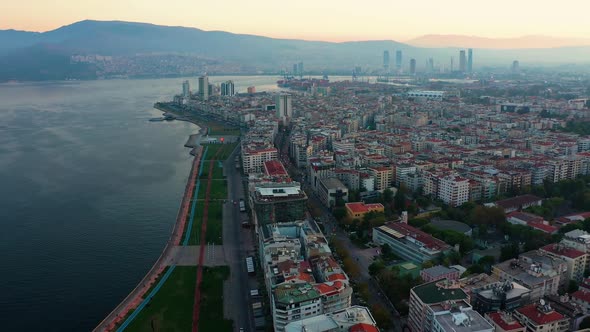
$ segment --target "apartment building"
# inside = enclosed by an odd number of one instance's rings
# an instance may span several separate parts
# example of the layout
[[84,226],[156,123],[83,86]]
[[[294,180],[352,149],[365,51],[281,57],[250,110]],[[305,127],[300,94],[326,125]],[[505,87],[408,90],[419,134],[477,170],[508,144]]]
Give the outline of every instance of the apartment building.
[[525,326],[527,331],[534,332],[563,332],[568,331],[569,325],[569,319],[551,308],[552,307],[544,302],[546,301],[542,301],[539,303],[534,303],[519,308],[514,311],[515,318],[524,326]]
[[264,170],[264,163],[268,161],[278,159],[278,153],[277,149],[273,147],[269,147],[257,148],[253,146],[247,146],[243,145],[241,152],[242,164],[242,168],[245,174],[258,173],[262,173]]
[[420,230],[402,222],[392,222],[379,227],[373,228],[373,241],[379,245],[388,244],[396,255],[402,258],[416,263],[421,264],[427,261],[436,259],[438,256],[451,250],[451,246],[440,240]]
[[468,296],[460,289],[447,289],[439,287],[438,281],[435,281],[417,286],[411,289],[410,296],[408,320],[407,322],[412,332],[427,332],[432,330],[434,312],[431,308],[431,306],[449,305],[459,303],[467,307]]
[[469,201],[469,180],[458,176],[451,175],[441,178],[438,187],[438,198],[447,204],[454,207],[459,206]]
[[587,264],[588,255],[583,252],[567,246],[563,244],[550,244],[540,248],[540,251],[546,254],[551,257],[553,257],[564,260],[567,264],[567,276],[568,280],[574,280],[578,282],[582,281],[584,277],[584,274]]

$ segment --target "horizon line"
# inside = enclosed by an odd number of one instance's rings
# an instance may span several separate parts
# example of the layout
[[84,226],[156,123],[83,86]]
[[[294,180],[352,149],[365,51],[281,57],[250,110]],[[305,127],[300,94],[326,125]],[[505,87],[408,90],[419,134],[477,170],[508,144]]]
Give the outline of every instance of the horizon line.
[[[373,39],[369,37],[362,39],[314,39],[313,37],[297,36],[272,36],[252,33],[213,29],[209,30],[194,26],[178,25],[160,24],[148,22],[138,21],[119,20],[115,19],[110,20],[88,19],[84,19],[45,30],[29,30],[13,28],[0,28],[0,31],[10,31],[42,34],[50,32],[79,23],[86,22],[100,22],[105,23],[112,22],[141,24],[164,27],[194,29],[206,32],[223,32],[238,35],[244,35],[283,40],[297,40],[310,42],[341,43],[365,42],[371,41],[375,42],[379,41],[401,43],[408,46],[426,48],[468,48],[491,49],[505,49],[510,47],[487,47],[463,45],[459,46],[453,45],[427,45],[418,43],[414,44],[409,43],[424,37],[451,37],[466,38],[489,39],[497,41],[508,41],[536,37],[568,41],[567,40],[585,41],[588,44],[581,44],[563,45],[557,47],[580,46],[590,46],[590,38],[567,36],[562,36],[535,34],[526,34],[508,37],[493,37],[478,35],[474,35],[451,33],[430,33],[409,37],[400,37],[399,39],[377,38]],[[552,48],[556,46],[539,46],[533,48]]]

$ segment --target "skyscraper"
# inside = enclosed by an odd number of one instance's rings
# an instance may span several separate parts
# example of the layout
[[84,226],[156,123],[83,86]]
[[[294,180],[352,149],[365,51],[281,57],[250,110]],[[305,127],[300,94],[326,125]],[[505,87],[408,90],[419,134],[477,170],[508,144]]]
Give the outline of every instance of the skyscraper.
[[203,75],[198,78],[198,93],[201,100],[206,101],[208,100],[209,94],[209,84],[207,75]]
[[234,85],[233,81],[230,80],[222,83],[221,84],[221,95],[224,96],[232,96],[235,94],[234,89]]
[[428,63],[428,71],[431,73],[435,72],[434,71],[434,62],[433,58],[429,58]]
[[296,63],[294,64],[293,65],[293,69],[292,74],[293,76],[297,76],[298,67]]
[[473,49],[469,48],[471,49],[468,49],[467,69],[468,74],[473,72]]
[[385,72],[389,72],[390,62],[390,54],[388,50],[385,50],[383,53],[383,64],[384,70]]
[[190,98],[190,84],[188,80],[187,80],[182,83],[183,92],[183,97],[186,98]]
[[416,73],[416,60],[412,58],[410,61],[410,73],[411,75],[415,75]]
[[301,78],[304,74],[304,69],[303,62],[299,62],[298,65],[298,73]]
[[276,114],[280,119],[284,120],[288,119],[292,117],[292,108],[291,103],[292,99],[291,95],[287,94],[280,94],[276,96],[275,97],[275,102]]
[[514,60],[512,64],[512,66],[511,70],[513,74],[518,74],[520,71],[519,61],[518,60]]
[[396,53],[396,69],[399,73],[401,71],[402,65],[402,52],[401,50],[397,50]]
[[464,73],[465,71],[466,73],[466,54],[465,50],[461,50],[460,52],[459,61],[459,71]]

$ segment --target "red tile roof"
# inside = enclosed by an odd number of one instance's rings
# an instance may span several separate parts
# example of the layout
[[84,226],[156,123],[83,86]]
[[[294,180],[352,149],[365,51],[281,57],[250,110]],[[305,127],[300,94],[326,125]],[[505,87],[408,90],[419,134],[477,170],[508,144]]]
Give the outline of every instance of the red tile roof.
[[542,250],[570,258],[577,258],[582,256],[586,254],[585,253],[575,249],[556,244],[550,244],[541,248],[541,251]]
[[375,327],[371,325],[363,323],[359,323],[350,327],[349,332],[379,332],[379,330]]
[[386,224],[386,226],[404,235],[415,239],[420,242],[426,247],[433,250],[444,250],[450,247],[447,243],[434,237],[429,234],[407,224],[400,222],[390,223]]
[[543,223],[531,222],[526,225],[546,233],[552,234],[557,232],[558,228],[554,226],[542,224]]
[[366,204],[362,202],[353,202],[351,203],[346,203],[345,206],[353,212],[351,213],[366,213],[370,211],[370,210],[379,209],[384,209],[384,206],[380,203],[370,204]]
[[491,312],[487,314],[490,319],[498,326],[504,330],[507,331],[522,329],[523,326],[516,320],[514,320],[510,322],[506,322],[502,317],[502,313],[500,312]]
[[316,284],[315,287],[318,291],[320,293],[323,295],[330,295],[335,294],[339,292],[343,289],[344,285],[341,281],[337,281],[335,282]]
[[501,200],[495,202],[496,205],[501,207],[505,209],[510,208],[519,208],[524,205],[526,204],[530,204],[539,201],[543,200],[542,199],[538,197],[533,195],[527,194],[528,195],[517,196],[517,197]]
[[537,325],[543,325],[558,321],[564,318],[563,315],[555,311],[551,311],[547,313],[542,312],[538,309],[536,304],[531,304],[526,306],[515,309],[520,313],[526,317]]
[[283,165],[279,160],[271,160],[264,162],[265,173],[270,176],[288,176],[288,174]]
[[339,273],[333,274],[327,277],[328,281],[346,280],[347,280],[347,278],[344,274]]
[[517,211],[513,211],[513,212],[507,214],[505,218],[514,218],[526,222],[524,223],[533,222],[541,222],[545,220],[541,217],[533,214]]
[[590,291],[586,290],[578,290],[571,295],[573,298],[581,300],[583,302],[590,303]]

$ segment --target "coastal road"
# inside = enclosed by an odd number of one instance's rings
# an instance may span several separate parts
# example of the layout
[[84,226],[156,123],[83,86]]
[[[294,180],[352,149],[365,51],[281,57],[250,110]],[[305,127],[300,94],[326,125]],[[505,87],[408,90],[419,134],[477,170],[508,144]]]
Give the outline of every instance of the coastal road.
[[249,299],[249,277],[246,270],[245,261],[246,256],[253,251],[251,236],[249,230],[242,228],[240,223],[247,218],[246,213],[239,212],[239,205],[233,202],[238,202],[241,198],[245,200],[243,183],[241,173],[235,169],[234,158],[239,154],[239,145],[224,163],[224,175],[226,176],[228,188],[228,201],[224,204],[223,219],[223,242],[225,257],[230,269],[230,279],[225,283],[224,292],[224,311],[228,318],[234,319],[234,330],[239,332],[239,328],[244,328],[245,332],[254,331],[253,316]]

